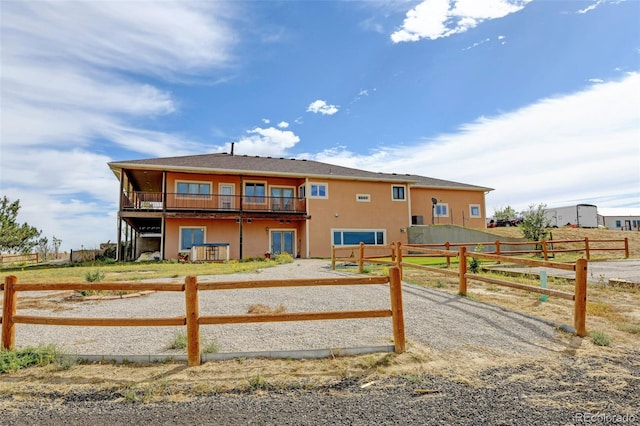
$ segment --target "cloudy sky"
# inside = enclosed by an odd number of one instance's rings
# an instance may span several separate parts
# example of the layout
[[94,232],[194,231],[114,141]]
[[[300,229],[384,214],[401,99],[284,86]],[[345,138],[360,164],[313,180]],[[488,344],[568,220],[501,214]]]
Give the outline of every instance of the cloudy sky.
[[20,220],[41,228],[44,236],[62,238],[62,250],[97,247],[100,242],[115,241],[118,182],[106,165],[112,161],[228,151],[234,141],[236,154],[305,158],[374,171],[416,174],[495,188],[486,198],[489,212],[509,205],[519,211],[532,204],[560,206],[582,202],[596,204],[600,208],[639,208],[640,200],[640,1],[577,0],[275,1],[1,1],[0,194],[21,202]]

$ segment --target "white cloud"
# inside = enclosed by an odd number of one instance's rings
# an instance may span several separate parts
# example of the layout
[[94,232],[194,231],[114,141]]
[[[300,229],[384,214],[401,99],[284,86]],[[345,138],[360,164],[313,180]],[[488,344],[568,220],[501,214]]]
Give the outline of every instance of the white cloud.
[[483,21],[505,17],[522,9],[532,0],[425,0],[406,13],[406,17],[400,29],[391,34],[391,40],[396,43],[421,40],[427,38],[433,40],[464,32],[475,27]]
[[289,123],[284,121],[280,121],[282,122],[278,123],[278,127],[281,128],[287,128],[289,127]]
[[145,2],[59,2],[55,1],[17,2],[2,3],[1,35],[2,39],[2,71],[0,78],[2,125],[0,129],[2,144],[0,171],[3,194],[21,201],[20,219],[62,239],[66,250],[114,239],[116,221],[113,215],[116,210],[117,181],[105,164],[112,159],[105,153],[120,148],[150,156],[178,155],[202,151],[202,146],[180,135],[145,130],[142,121],[173,114],[181,108],[173,95],[141,80],[150,76],[171,81],[197,78],[205,70],[210,81],[216,80],[215,73],[227,73],[234,65],[234,58],[230,53],[237,40],[232,23],[236,6],[230,3],[165,1],[152,4]]
[[598,84],[579,92],[541,100],[533,105],[492,118],[482,118],[462,126],[456,133],[437,136],[409,146],[379,149],[368,155],[356,155],[340,147],[307,157],[327,162],[375,171],[417,174],[494,188],[487,198],[487,210],[510,205],[517,210],[523,210],[530,204],[544,203],[550,206],[586,202],[605,207],[640,207],[640,112],[637,101],[640,90],[640,74],[632,74],[619,81]]
[[272,127],[266,128],[256,128],[247,131],[248,136],[242,137],[236,144],[235,152],[238,154],[266,156],[275,156],[282,155],[286,150],[294,147],[301,139],[291,131],[286,131]]
[[323,115],[333,115],[339,111],[339,107],[335,105],[327,104],[327,102],[323,100],[316,100],[309,105],[306,112],[319,113]]

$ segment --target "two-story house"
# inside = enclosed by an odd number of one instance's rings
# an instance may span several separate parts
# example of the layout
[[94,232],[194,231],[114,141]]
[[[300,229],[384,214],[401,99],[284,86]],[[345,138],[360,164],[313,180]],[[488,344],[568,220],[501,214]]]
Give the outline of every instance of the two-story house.
[[[296,257],[330,257],[332,245],[384,244],[396,241],[407,243],[407,227],[444,223],[478,228],[485,227],[485,194],[493,189],[408,174],[377,173],[308,160],[251,156],[222,153],[200,155],[111,162],[109,166],[119,180],[118,246],[121,260],[136,257],[142,252],[157,251],[162,259],[174,259],[191,254],[199,259],[239,259],[286,252]],[[192,247],[203,249],[196,253]]]

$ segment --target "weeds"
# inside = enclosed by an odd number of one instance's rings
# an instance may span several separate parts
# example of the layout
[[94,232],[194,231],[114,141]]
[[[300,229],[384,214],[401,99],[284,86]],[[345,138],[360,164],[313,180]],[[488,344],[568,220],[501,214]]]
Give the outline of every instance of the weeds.
[[250,390],[266,390],[269,386],[269,385],[266,379],[262,374],[259,373],[249,379],[249,383],[248,385]]
[[85,281],[90,282],[99,282],[105,279],[105,273],[98,269],[94,271],[87,271],[85,274]]
[[596,330],[592,332],[591,331],[590,336],[594,344],[600,346],[610,346],[611,342],[611,340],[610,336],[603,331],[599,330]]
[[183,350],[187,348],[187,336],[185,331],[175,331],[173,339],[169,346],[169,349],[181,349]]
[[42,366],[52,364],[64,359],[58,350],[55,345],[42,345],[35,347],[28,347],[18,350],[0,350],[0,374],[16,371],[31,366]]

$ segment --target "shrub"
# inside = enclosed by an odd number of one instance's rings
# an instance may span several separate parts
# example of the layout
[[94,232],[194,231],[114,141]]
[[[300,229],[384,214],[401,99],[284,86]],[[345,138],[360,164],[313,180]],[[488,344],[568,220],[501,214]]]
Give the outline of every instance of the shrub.
[[99,270],[94,270],[96,271],[87,271],[85,274],[85,280],[88,282],[97,282],[101,281],[105,278],[105,274],[104,272]]
[[591,338],[594,344],[598,345],[599,346],[610,346],[611,342],[611,340],[610,336],[605,333],[604,331],[596,330],[591,333]]

